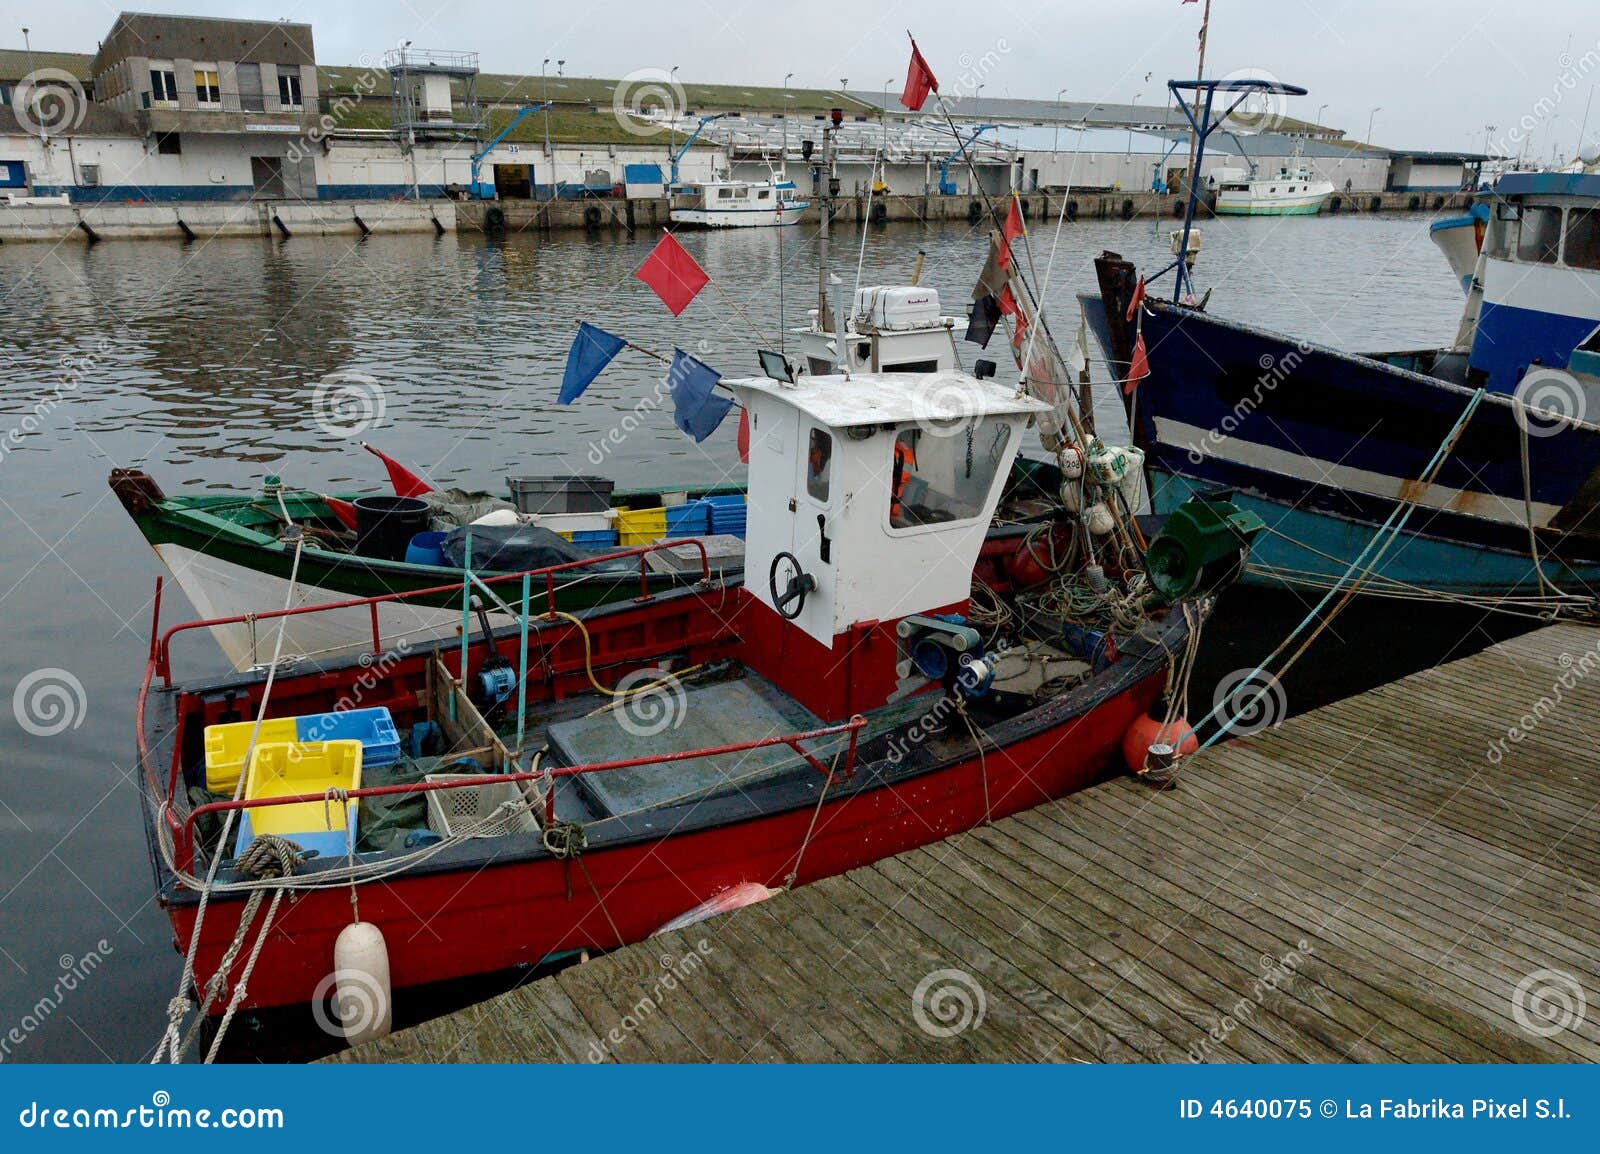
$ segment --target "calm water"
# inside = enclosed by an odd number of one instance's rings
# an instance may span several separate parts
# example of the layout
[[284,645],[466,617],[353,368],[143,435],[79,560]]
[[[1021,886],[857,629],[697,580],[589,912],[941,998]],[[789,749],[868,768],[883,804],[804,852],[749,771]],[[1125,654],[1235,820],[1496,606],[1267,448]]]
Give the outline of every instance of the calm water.
[[[33,429],[0,455],[0,1036],[6,1061],[140,1060],[155,1044],[181,965],[155,903],[134,788],[132,717],[158,564],[104,483],[111,467],[140,464],[168,489],[255,487],[268,472],[304,488],[381,486],[378,462],[313,419],[313,387],[326,373],[360,370],[380,384],[383,420],[363,435],[443,483],[496,488],[505,473],[595,472],[587,451],[660,375],[650,360],[626,352],[576,406],[552,406],[566,351],[578,321],[585,318],[658,351],[680,345],[730,375],[755,372],[756,335],[714,288],[676,320],[631,275],[655,238],[565,237],[550,241],[443,238],[229,242],[184,246],[149,243],[0,247],[0,429]],[[1460,293],[1418,218],[1340,218],[1208,223],[1199,283],[1215,287],[1212,309],[1352,349],[1429,345],[1454,333]],[[1315,673],[1288,687],[1297,708],[1384,679],[1487,641],[1476,616],[1378,608],[1346,615]],[[815,296],[815,246],[801,229],[687,237],[684,242],[757,328],[779,331],[779,270],[787,272],[786,319],[796,325]],[[893,227],[868,234],[861,284],[905,281],[921,248],[927,252],[926,276],[955,312],[983,262],[982,238],[966,229]],[[698,448],[655,413],[604,466],[623,485],[687,483],[738,470],[732,424]],[[1094,289],[1091,257],[1111,247],[1149,269],[1165,259],[1170,221],[1077,225],[1062,231],[1050,278],[1058,333],[1075,327],[1074,293]],[[1304,612],[1297,599],[1254,596],[1212,625],[1200,682],[1254,661]],[[11,706],[18,688],[40,690],[39,669],[67,688],[64,715],[35,715],[27,732]],[[93,951],[104,963],[68,992],[57,983]],[[835,257],[849,285],[858,253],[859,233]],[[1050,253],[1051,229],[1036,226],[1033,244],[1040,274]],[[188,648],[192,668],[221,664],[199,641]],[[165,609],[168,623],[191,612],[174,588]],[[1107,397],[1102,427],[1120,423],[1120,408]],[[4,1042],[14,1024],[24,1041]]]

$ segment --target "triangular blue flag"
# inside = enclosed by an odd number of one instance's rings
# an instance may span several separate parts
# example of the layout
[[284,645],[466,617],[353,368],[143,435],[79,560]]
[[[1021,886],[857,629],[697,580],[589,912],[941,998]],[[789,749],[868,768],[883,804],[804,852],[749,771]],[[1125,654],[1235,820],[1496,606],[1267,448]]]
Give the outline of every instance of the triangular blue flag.
[[577,334],[569,351],[558,401],[562,404],[569,404],[584,392],[600,373],[627,344],[625,340],[586,322],[581,322]]
[[678,428],[697,442],[703,441],[717,428],[733,406],[731,399],[715,394],[714,389],[721,376],[717,371],[679,349],[675,349],[675,355],[668,372],[667,381],[674,404],[674,421]]

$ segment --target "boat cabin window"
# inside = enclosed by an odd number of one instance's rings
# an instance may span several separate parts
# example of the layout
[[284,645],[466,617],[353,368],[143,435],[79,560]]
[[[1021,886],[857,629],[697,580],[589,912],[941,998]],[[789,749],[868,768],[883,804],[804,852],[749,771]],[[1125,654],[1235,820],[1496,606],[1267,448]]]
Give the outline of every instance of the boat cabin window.
[[938,371],[938,359],[928,359],[915,361],[883,365],[881,371],[891,373],[929,373]]
[[734,194],[732,189],[724,187],[717,189],[718,199],[732,199]]
[[761,200],[765,200],[770,198],[770,189],[759,189],[757,198]]
[[1559,256],[1562,232],[1562,208],[1551,206],[1526,206],[1522,212],[1517,254],[1520,261],[1531,263],[1555,264]]
[[1516,207],[1510,204],[1500,203],[1495,206],[1494,215],[1487,230],[1484,242],[1484,251],[1490,258],[1503,260],[1510,259],[1516,234],[1518,214]]
[[920,426],[901,431],[894,442],[889,517],[891,528],[906,528],[971,520],[981,514],[1011,433],[1008,425],[976,426],[957,421],[947,426]]
[[809,437],[806,478],[807,495],[820,504],[826,504],[829,496],[833,444],[831,435],[823,429],[813,427]]
[[1600,270],[1600,212],[1592,208],[1583,210],[1574,208],[1569,211],[1565,237],[1564,260],[1569,267],[1591,270]]

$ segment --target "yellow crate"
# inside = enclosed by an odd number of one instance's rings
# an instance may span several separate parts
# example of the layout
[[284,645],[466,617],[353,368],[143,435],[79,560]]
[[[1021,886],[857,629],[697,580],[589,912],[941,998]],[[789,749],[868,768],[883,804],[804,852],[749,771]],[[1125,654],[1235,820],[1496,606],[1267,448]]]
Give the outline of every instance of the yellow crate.
[[326,858],[346,853],[349,840],[355,838],[359,802],[353,798],[341,803],[326,794],[331,790],[349,791],[361,788],[363,747],[358,739],[321,742],[292,742],[258,745],[251,756],[244,797],[250,800],[301,795],[325,795],[321,800],[244,809],[236,851],[241,853],[252,838],[270,833],[298,843],[303,849],[315,849]]
[[620,537],[620,545],[625,548],[647,545],[666,536],[666,511],[664,506],[646,509],[618,509],[616,524]]
[[[245,759],[251,736],[255,731],[255,721],[209,725],[204,732],[204,753],[206,785],[211,792],[232,794],[244,769]],[[291,743],[299,740],[298,721],[295,717],[264,719],[257,737],[257,748],[268,743]]]

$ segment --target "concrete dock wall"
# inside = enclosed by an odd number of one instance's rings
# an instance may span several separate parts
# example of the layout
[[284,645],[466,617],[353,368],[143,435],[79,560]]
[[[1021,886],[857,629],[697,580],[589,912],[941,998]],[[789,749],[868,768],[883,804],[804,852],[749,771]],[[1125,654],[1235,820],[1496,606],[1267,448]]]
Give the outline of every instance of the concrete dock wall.
[[25,241],[93,243],[104,240],[204,240],[222,237],[423,233],[441,234],[456,229],[456,203],[446,200],[429,201],[283,202],[158,204],[0,205],[0,243]]

